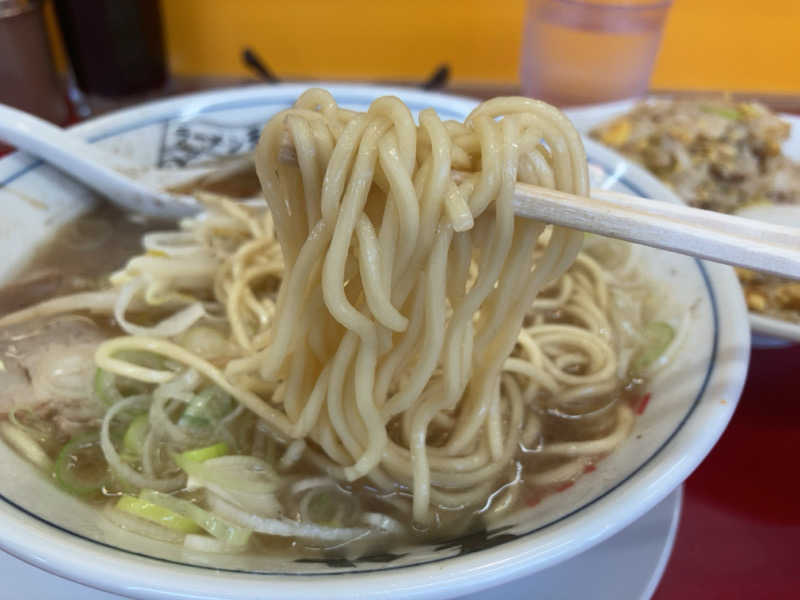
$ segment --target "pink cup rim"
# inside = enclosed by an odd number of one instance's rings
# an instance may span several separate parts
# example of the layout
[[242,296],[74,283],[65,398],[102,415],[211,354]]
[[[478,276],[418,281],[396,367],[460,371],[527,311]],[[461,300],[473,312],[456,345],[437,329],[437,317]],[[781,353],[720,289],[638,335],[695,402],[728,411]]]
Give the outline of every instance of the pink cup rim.
[[619,2],[602,2],[598,0],[544,0],[547,2],[556,4],[565,4],[577,7],[589,8],[593,9],[598,8],[617,10],[643,10],[664,9],[669,8],[672,4],[674,0],[653,0],[633,3]]

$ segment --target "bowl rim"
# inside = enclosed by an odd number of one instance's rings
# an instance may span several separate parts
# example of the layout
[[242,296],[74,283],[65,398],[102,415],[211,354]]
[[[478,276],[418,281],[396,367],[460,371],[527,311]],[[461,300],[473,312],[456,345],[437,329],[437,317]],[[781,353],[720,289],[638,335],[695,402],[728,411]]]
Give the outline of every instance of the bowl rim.
[[[520,535],[519,539],[466,555],[445,557],[424,563],[361,572],[305,573],[272,575],[232,570],[222,571],[149,557],[85,538],[37,516],[10,502],[0,503],[0,547],[37,567],[100,589],[146,598],[211,597],[252,598],[262,594],[266,583],[283,598],[303,598],[318,592],[323,581],[331,598],[350,598],[356,590],[373,597],[401,591],[406,598],[448,597],[496,585],[554,564],[608,538],[658,503],[690,474],[713,446],[730,419],[743,386],[749,357],[749,332],[743,298],[732,268],[696,261],[709,292],[716,325],[710,364],[705,380],[689,411],[667,440],[643,463],[614,487],[552,523]],[[88,121],[70,129],[93,142],[174,117],[187,119],[210,110],[241,108],[243,103],[280,94],[291,100],[311,85],[329,88],[342,103],[348,93],[375,95],[396,94],[423,108],[433,102],[453,105],[459,113],[468,113],[478,100],[403,88],[342,84],[263,85],[185,95],[129,108]],[[0,188],[41,165],[41,161],[17,153],[0,160]],[[628,174],[669,201],[681,202],[653,176],[625,160]],[[614,164],[620,157],[591,140],[584,140],[589,155],[603,164]],[[724,347],[734,360],[722,364],[715,361],[719,349]],[[722,386],[713,393],[724,403],[704,401],[711,384]],[[663,463],[673,465],[664,472]]]

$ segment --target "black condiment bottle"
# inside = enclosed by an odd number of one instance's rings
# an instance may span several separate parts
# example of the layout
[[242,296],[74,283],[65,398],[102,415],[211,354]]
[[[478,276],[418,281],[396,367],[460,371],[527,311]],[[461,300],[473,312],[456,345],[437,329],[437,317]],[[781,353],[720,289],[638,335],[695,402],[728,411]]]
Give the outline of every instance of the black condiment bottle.
[[86,94],[110,98],[116,98],[148,92],[164,87],[167,79],[167,72],[159,0],[53,0],[64,41],[78,87]]

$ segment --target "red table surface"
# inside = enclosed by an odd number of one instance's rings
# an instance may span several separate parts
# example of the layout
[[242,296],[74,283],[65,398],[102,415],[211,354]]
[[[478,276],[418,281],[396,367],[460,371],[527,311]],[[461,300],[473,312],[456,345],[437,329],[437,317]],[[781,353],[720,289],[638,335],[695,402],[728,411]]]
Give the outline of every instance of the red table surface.
[[750,368],[742,397],[729,426],[712,452],[685,483],[683,511],[673,552],[653,600],[694,599],[767,599],[800,598],[800,561],[795,553],[800,542],[800,484],[797,471],[800,458],[800,404],[798,394],[800,379],[800,345],[782,349],[752,349]]

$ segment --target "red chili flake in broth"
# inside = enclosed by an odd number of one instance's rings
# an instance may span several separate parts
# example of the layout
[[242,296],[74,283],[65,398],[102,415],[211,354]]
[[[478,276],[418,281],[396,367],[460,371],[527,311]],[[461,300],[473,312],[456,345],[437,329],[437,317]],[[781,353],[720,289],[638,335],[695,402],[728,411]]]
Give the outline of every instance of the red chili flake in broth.
[[590,473],[596,470],[596,466],[591,464],[584,466],[584,473]]
[[541,502],[541,498],[536,497],[532,497],[526,500],[526,505],[530,507],[533,507],[537,505]]
[[556,487],[555,490],[557,492],[561,492],[566,490],[574,485],[574,481],[569,481],[561,484]]
[[639,415],[643,414],[647,407],[650,400],[651,394],[647,392],[641,399],[638,403],[635,412],[638,416]]

